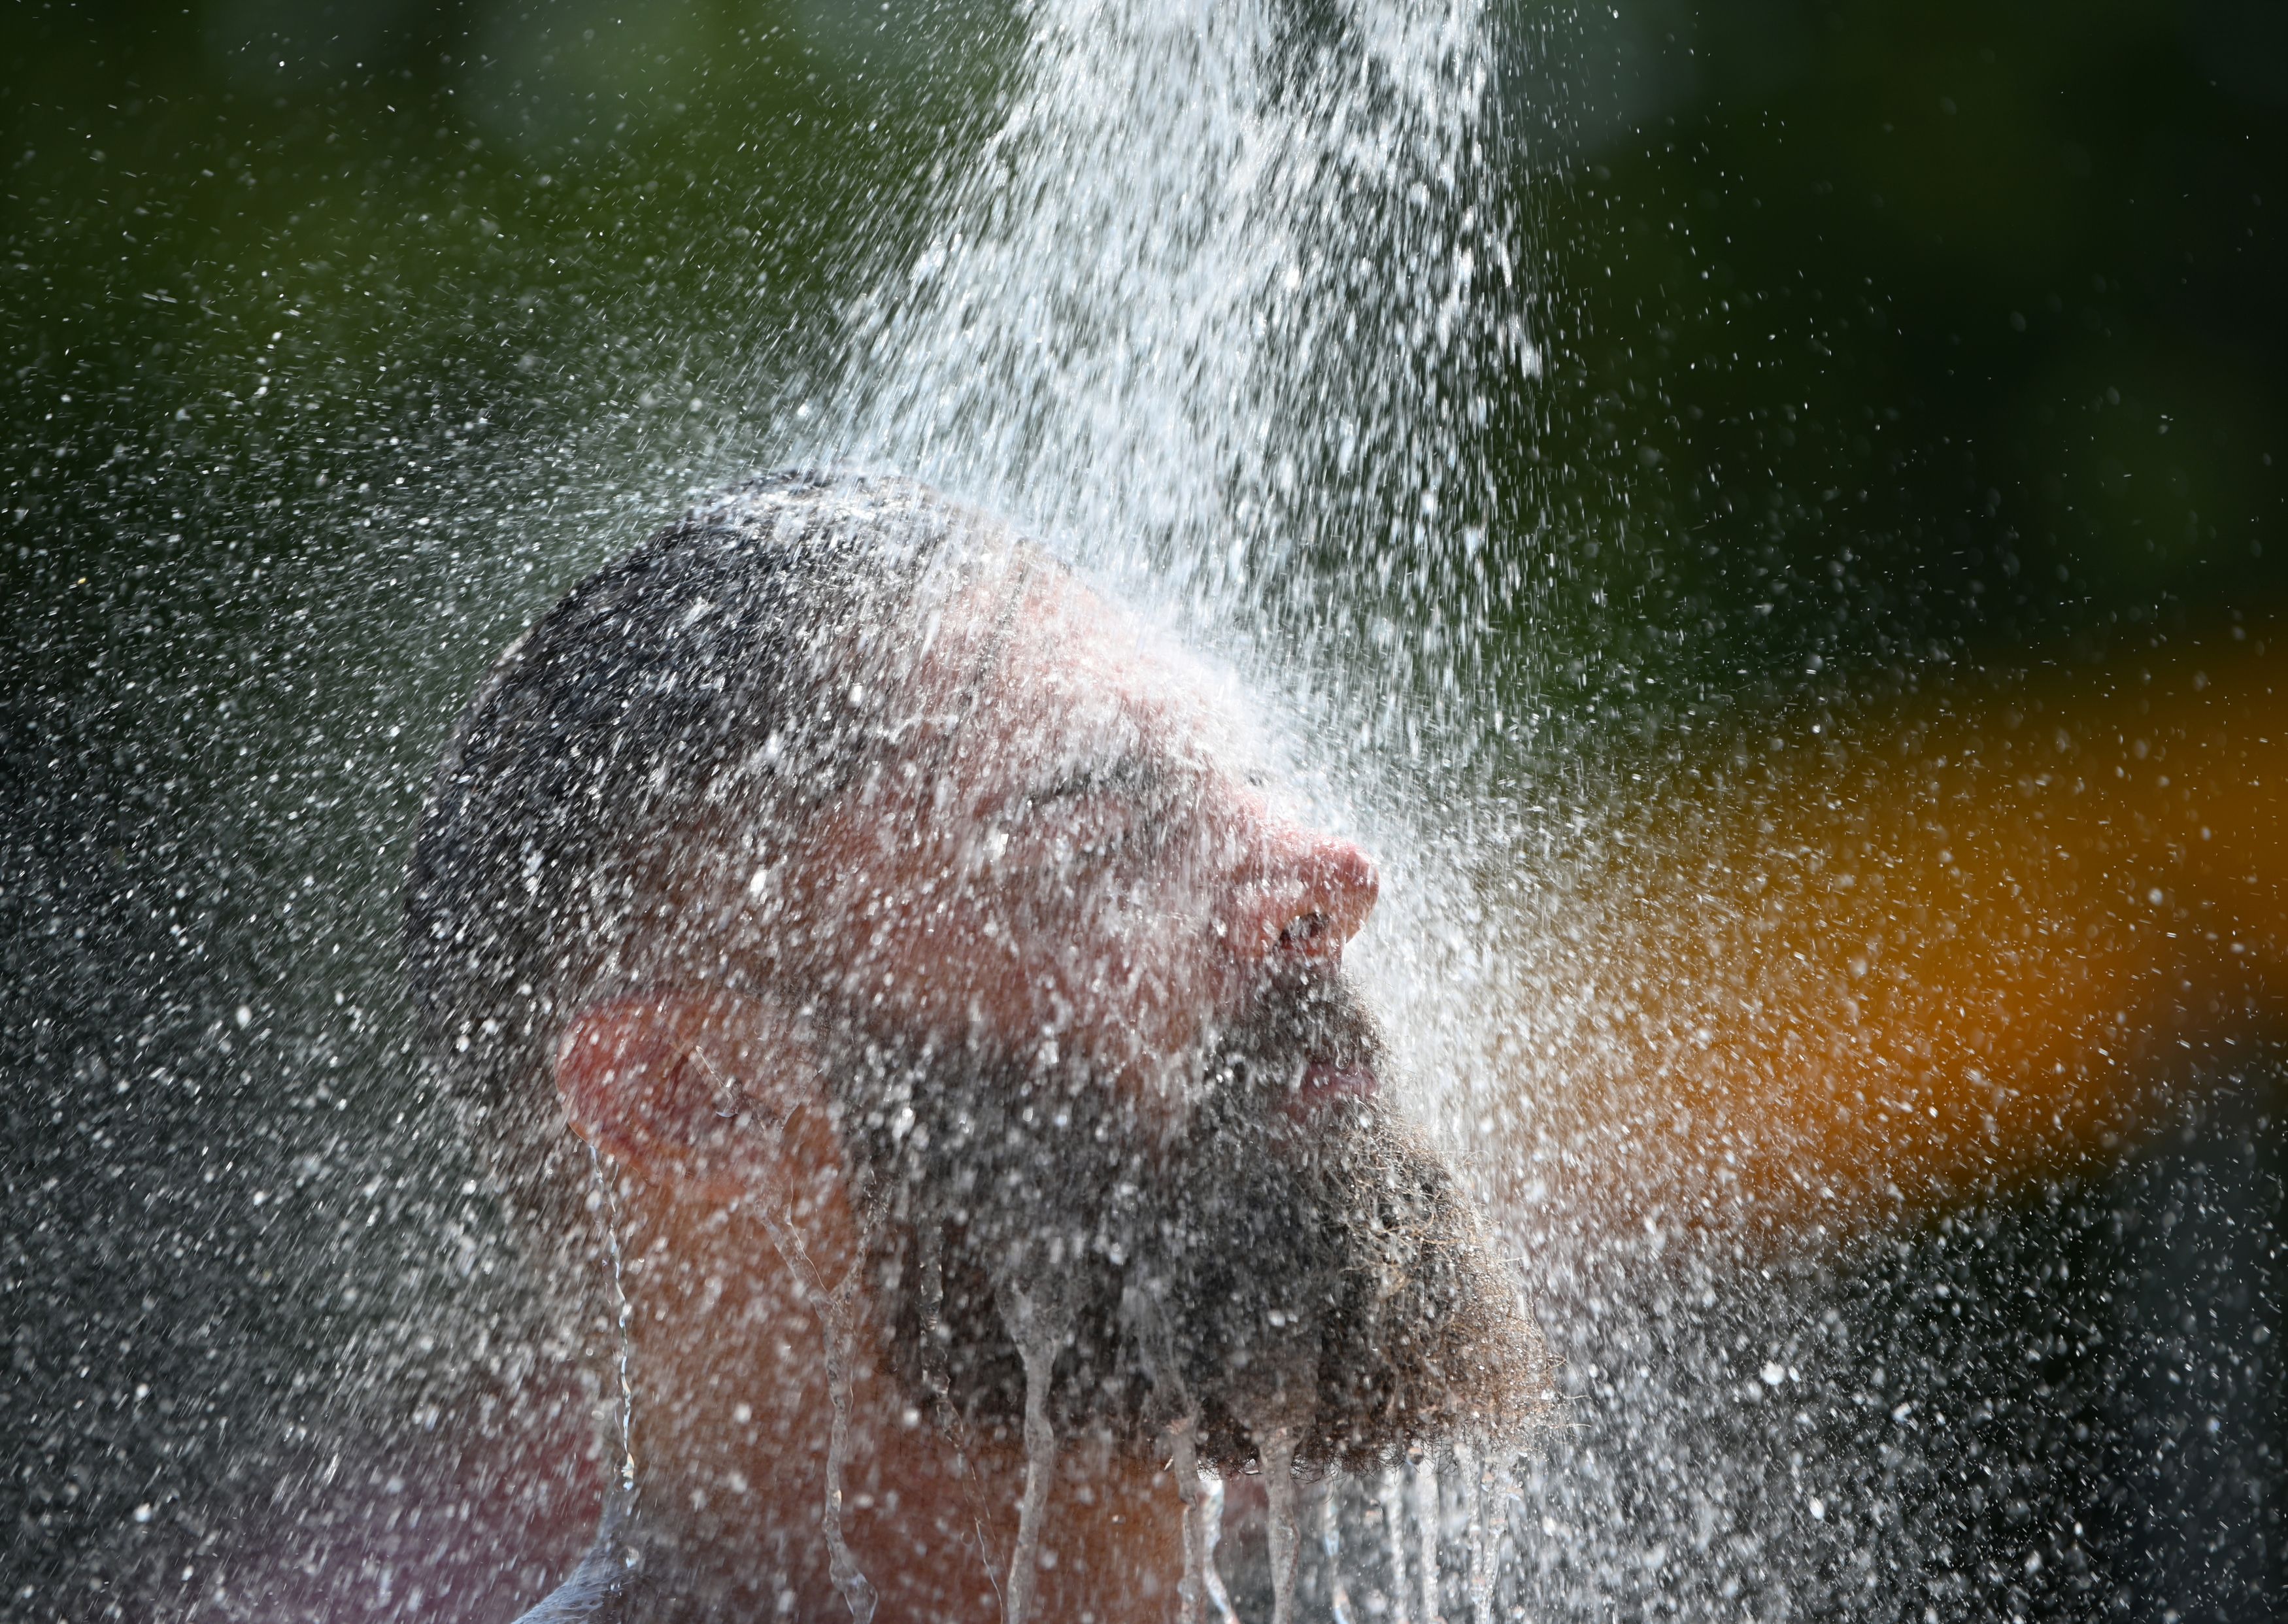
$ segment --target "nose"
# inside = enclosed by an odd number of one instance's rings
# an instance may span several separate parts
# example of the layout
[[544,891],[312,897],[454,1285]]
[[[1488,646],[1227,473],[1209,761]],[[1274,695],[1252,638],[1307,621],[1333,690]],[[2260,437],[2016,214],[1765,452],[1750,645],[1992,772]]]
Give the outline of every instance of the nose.
[[1380,881],[1374,864],[1363,850],[1348,840],[1281,819],[1261,829],[1256,850],[1238,885],[1233,944],[1245,959],[1339,959],[1344,943],[1357,933],[1377,901]]

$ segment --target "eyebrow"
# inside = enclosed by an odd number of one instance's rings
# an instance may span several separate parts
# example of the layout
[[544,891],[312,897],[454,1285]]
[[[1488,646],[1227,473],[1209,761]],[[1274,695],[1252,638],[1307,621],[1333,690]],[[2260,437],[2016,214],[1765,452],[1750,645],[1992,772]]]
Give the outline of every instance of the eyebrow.
[[1168,776],[1162,763],[1145,754],[1131,752],[1073,768],[1045,786],[1027,792],[1024,799],[1026,805],[1037,805],[1106,792],[1124,792],[1132,798],[1141,798],[1163,787]]

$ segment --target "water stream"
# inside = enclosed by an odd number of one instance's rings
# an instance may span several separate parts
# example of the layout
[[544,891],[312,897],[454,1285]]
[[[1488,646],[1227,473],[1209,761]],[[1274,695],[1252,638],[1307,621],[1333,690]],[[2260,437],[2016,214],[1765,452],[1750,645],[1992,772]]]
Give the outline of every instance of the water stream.
[[1202,1624],[1207,1595],[1212,1545],[1206,1521],[1207,1500],[1201,1476],[1193,1420],[1187,1416],[1172,1429],[1172,1470],[1183,1511],[1182,1543],[1184,1568],[1179,1591],[1180,1624]]
[[[2046,1475],[2086,1436],[2146,1471],[2151,1416],[2179,1461],[2271,1459],[2270,1368],[2252,1339],[2278,1321],[2271,1254],[2243,1215],[2277,1210],[2272,1118],[1911,1232],[1874,1226],[1847,1253],[1760,1254],[1728,1225],[1736,1191],[1687,1206],[1663,1171],[1693,1158],[1728,1166],[1733,1146],[1669,1091],[1705,1039],[1690,1023],[1661,1029],[1662,977],[1698,977],[1704,1004],[1753,1001],[1694,932],[1734,927],[1752,951],[1760,915],[1648,883],[1674,833],[1606,762],[1548,753],[1536,730],[1545,651],[1535,634],[1541,571],[1593,539],[1551,535],[1482,451],[1489,414],[1543,382],[1536,246],[1522,222],[1503,84],[1521,55],[1483,0],[1017,0],[1015,62],[976,150],[949,139],[957,162],[922,171],[926,226],[838,238],[835,265],[883,267],[834,288],[832,338],[790,362],[760,328],[716,339],[672,430],[642,425],[680,363],[602,360],[576,408],[599,424],[511,442],[481,409],[432,402],[418,468],[401,378],[369,356],[330,403],[377,450],[348,505],[338,446],[277,451],[276,493],[222,486],[287,530],[348,536],[355,567],[249,544],[244,612],[282,621],[340,599],[386,607],[335,670],[234,632],[182,641],[199,718],[181,764],[143,740],[124,751],[139,793],[210,771],[243,798],[244,821],[182,838],[278,849],[250,879],[220,857],[142,859],[114,831],[56,848],[62,901],[26,915],[58,948],[48,1004],[68,1012],[115,900],[84,875],[121,872],[155,896],[153,957],[189,951],[175,911],[250,906],[232,929],[266,945],[200,975],[180,1009],[55,1061],[34,1021],[42,1077],[71,1071],[75,1112],[29,1112],[26,1137],[115,1133],[137,1110],[150,1147],[147,1208],[182,1199],[213,1243],[179,1270],[180,1301],[130,1302],[103,1337],[60,1331],[40,1403],[123,1417],[180,1402],[179,1442],[282,1407],[319,1362],[242,1381],[209,1413],[183,1393],[147,1397],[125,1349],[171,1313],[207,1337],[206,1274],[244,1275],[234,1290],[300,1313],[262,1261],[328,1261],[358,1276],[327,1298],[341,1372],[385,1418],[384,1445],[432,1427],[449,1354],[512,1389],[556,1351],[507,1346],[510,1298],[473,1296],[457,1323],[437,1303],[508,1259],[460,1162],[439,1154],[449,1112],[355,1092],[334,1066],[398,1076],[395,1029],[358,1004],[395,972],[393,927],[322,913],[330,889],[390,892],[426,768],[410,744],[392,744],[409,710],[441,718],[564,562],[757,466],[842,462],[911,474],[1010,516],[1156,620],[1238,671],[1312,816],[1374,851],[1383,900],[1352,961],[1387,1013],[1394,1091],[1494,1207],[1556,1355],[1548,1426],[1377,1469],[1299,1483],[1273,1430],[1245,1479],[1203,1472],[1195,1421],[1171,1429],[1165,1505],[1181,1527],[1183,1623],[1482,1624],[1615,1616],[2014,1618],[2028,1586],[2062,1607],[2100,1604],[2072,1587],[2102,1494]],[[1006,1624],[1028,1624],[1044,1546],[1054,1547],[1053,1315],[1011,1307],[1024,1374],[1024,1486],[1012,1537],[972,1507]],[[814,1282],[833,1411],[819,1509],[833,1582],[855,1624],[868,1624],[877,1588],[851,1556],[846,1521],[851,1283]],[[294,745],[304,779],[200,763],[314,714],[240,671],[272,660],[281,692],[326,680],[371,689]],[[605,1485],[624,1504],[640,1488],[630,1314],[611,1223],[616,1434]],[[109,1525],[188,1493],[123,1421]],[[211,1121],[282,1080],[314,1127],[258,1144]],[[216,411],[260,414],[290,395],[263,350],[234,359]],[[93,1138],[66,1192],[99,1206],[128,1153]],[[228,439],[192,427],[164,455],[223,482]],[[1577,1095],[1650,1055],[1641,1089],[1591,1122]],[[194,523],[149,512],[151,537],[118,543],[123,579]],[[2195,1531],[2244,1527],[2195,1486],[2164,1509]],[[91,490],[139,466],[104,418]],[[246,1243],[291,1210],[342,1239]],[[2223,1325],[2197,1369],[2156,1326]],[[79,1493],[77,1468],[26,1466],[57,1507]],[[27,777],[75,784],[44,742],[20,752]],[[1633,1187],[1617,1218],[1551,1193]],[[229,1441],[181,1443],[182,1460],[236,1469]],[[398,1252],[433,1253],[433,1278],[393,1283]],[[133,289],[147,314],[207,292]],[[278,344],[301,309],[263,315],[256,344]],[[424,617],[451,620],[463,646],[438,655]],[[339,1418],[296,1408],[296,1447]],[[171,717],[151,692],[106,702]],[[924,1259],[927,1325],[944,1294]]]
[[1204,1479],[1201,1503],[1197,1515],[1203,1535],[1201,1574],[1209,1599],[1215,1608],[1219,1624],[1239,1624],[1239,1617],[1218,1564],[1217,1554],[1222,1537],[1227,1494],[1221,1478],[1210,1474]]
[[1267,1503],[1267,1519],[1268,1555],[1274,1593],[1273,1624],[1293,1624],[1299,1530],[1293,1433],[1284,1427],[1274,1429],[1262,1443],[1261,1455]]
[[1382,1473],[1378,1499],[1380,1528],[1383,1533],[1386,1579],[1383,1593],[1394,1624],[1408,1624],[1413,1615],[1407,1578],[1408,1569],[1405,1506],[1402,1473],[1398,1467],[1391,1467]]
[[[1496,51],[1480,0],[1353,0],[1306,12],[1280,0],[1108,5],[1098,0],[1027,0],[1020,79],[977,163],[944,185],[924,250],[857,302],[851,315],[854,370],[810,442],[820,458],[902,468],[1016,517],[1139,603],[1241,659],[1331,766],[1315,781],[1332,822],[1370,826],[1380,858],[1412,888],[1373,966],[1419,1074],[1455,1079],[1471,1040],[1438,1042],[1458,991],[1439,891],[1442,836],[1418,818],[1421,785],[1383,765],[1430,752],[1445,776],[1484,756],[1480,706],[1446,707],[1461,650],[1423,649],[1445,681],[1399,654],[1405,706],[1388,685],[1350,682],[1362,627],[1394,614],[1466,633],[1509,584],[1472,567],[1498,502],[1468,442],[1498,374],[1531,375],[1517,246],[1489,174],[1484,126]],[[1053,1347],[1021,1334],[1027,1375],[1027,1488],[1005,1604],[1011,1624],[1026,1616],[1053,1438],[1041,1408]],[[1295,1617],[1299,1524],[1291,1433],[1275,1428],[1264,1447],[1273,1619]],[[1187,1563],[1186,1618],[1204,1593],[1230,1614],[1180,1428],[1174,1447]],[[1441,1621],[1438,1477],[1426,1458],[1414,1469],[1421,1624]],[[1472,1509],[1470,1593],[1479,1624],[1490,1608],[1490,1535]],[[1466,1072],[1415,1109],[1437,1121],[1475,1087]]]
[[1012,1288],[1007,1318],[1022,1360],[1025,1386],[1023,1431],[1025,1465],[1019,1524],[1004,1592],[1005,1624],[1023,1624],[1030,1612],[1041,1549],[1042,1534],[1057,1454],[1057,1439],[1048,1412],[1053,1371],[1067,1330],[1046,1287],[1041,1294]]
[[1329,1571],[1329,1613],[1334,1624],[1355,1624],[1347,1579],[1343,1570],[1343,1553],[1337,1482],[1331,1479],[1320,1498],[1321,1549]]
[[1419,1546],[1418,1557],[1420,1583],[1419,1616],[1423,1624],[1444,1624],[1440,1544],[1445,1512],[1435,1458],[1426,1452],[1415,1463],[1413,1470],[1413,1517]]

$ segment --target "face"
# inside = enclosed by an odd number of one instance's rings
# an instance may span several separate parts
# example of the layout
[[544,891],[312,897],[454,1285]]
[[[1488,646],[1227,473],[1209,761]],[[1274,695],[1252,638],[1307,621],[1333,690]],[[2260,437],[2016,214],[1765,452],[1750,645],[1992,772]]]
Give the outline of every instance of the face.
[[1212,1459],[1244,1461],[1275,1425],[1303,1441],[1304,1457],[1357,1461],[1454,1427],[1514,1419],[1528,1343],[1513,1291],[1486,1258],[1451,1177],[1380,1100],[1381,1044],[1340,959],[1376,900],[1376,870],[1358,847],[1305,825],[1280,800],[1219,686],[1180,655],[1156,645],[1065,571],[1020,553],[926,620],[912,715],[883,762],[827,815],[790,890],[807,941],[850,1150],[868,1194],[877,1298],[912,1389],[975,1425],[1007,1425],[1021,1410],[1024,1367],[1010,1326],[1030,1324],[1057,1341],[1059,1419],[1142,1443],[1180,1416],[1194,1420]]
[[[958,1047],[1084,1060],[1099,1077],[1172,1126],[1196,1105],[1196,1058],[1273,973],[1331,975],[1377,898],[1375,866],[1355,845],[1302,824],[1275,792],[1227,694],[1177,651],[1151,641],[1063,569],[1021,553],[931,617],[914,705],[892,756],[818,827],[803,912],[823,923],[815,969],[882,1031]],[[1372,1092],[1372,1072],[1331,1063],[1290,1079],[1304,1109],[1309,1095]]]

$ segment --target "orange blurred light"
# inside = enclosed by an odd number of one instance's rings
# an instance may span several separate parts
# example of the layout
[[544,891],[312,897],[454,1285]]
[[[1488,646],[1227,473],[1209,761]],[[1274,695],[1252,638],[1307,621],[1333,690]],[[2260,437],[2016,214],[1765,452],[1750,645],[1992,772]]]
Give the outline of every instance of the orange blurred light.
[[1507,1058],[1521,1090],[1553,1098],[1538,1127],[1562,1207],[1602,1225],[1660,1210],[1684,1221],[1799,1230],[1826,1217],[1843,1222],[2111,1152],[2144,1120],[2189,1047],[2240,1043],[2274,1023],[2288,975],[2288,850],[2280,787],[2288,784],[2288,711],[2269,635],[2241,628],[2176,649],[2050,673],[1996,701],[1901,708],[1882,719],[1691,747],[1664,773],[1660,790],[1617,818],[1577,890],[1609,894],[1579,954],[1593,1015],[1539,1054]]

